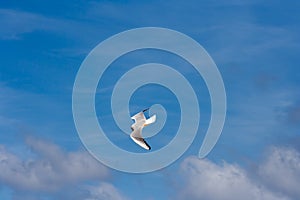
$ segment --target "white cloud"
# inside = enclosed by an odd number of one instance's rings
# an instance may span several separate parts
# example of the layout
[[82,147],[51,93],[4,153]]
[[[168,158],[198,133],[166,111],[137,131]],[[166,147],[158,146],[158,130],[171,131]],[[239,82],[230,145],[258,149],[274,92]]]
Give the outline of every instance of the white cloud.
[[300,153],[294,149],[284,148],[278,148],[272,147],[265,161],[259,166],[258,173],[264,183],[268,186],[274,190],[279,191],[292,197],[295,199],[300,199],[300,192],[299,188],[300,184]]
[[242,199],[247,200],[247,199],[251,200],[256,199],[254,200],[264,199],[262,200],[290,199],[287,197],[272,191],[266,187],[262,184],[250,179],[246,171],[237,165],[229,164],[224,161],[223,165],[218,165],[206,159],[200,160],[194,157],[189,157],[183,162],[181,166],[181,171],[186,180],[185,186],[180,192],[178,198],[181,199],[186,199],[225,200],[237,200]]
[[99,186],[95,186],[89,187],[90,196],[84,200],[97,200],[101,199],[110,200],[124,200],[126,199],[113,185],[108,183],[102,182]]
[[102,165],[88,154],[85,152],[65,152],[56,145],[32,138],[28,138],[27,143],[31,148],[35,156],[34,158],[26,159],[25,160],[10,152],[9,152],[5,146],[0,146],[0,183],[10,187],[14,190],[19,191],[44,191],[49,192],[61,189],[65,186],[68,186],[89,180],[99,180],[106,178],[109,174],[107,168]]

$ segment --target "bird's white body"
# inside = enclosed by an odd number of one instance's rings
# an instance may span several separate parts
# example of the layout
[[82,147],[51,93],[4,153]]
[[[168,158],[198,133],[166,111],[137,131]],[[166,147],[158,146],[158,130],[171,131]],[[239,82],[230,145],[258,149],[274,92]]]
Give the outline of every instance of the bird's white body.
[[130,135],[131,139],[137,144],[143,148],[147,150],[150,150],[151,148],[143,138],[142,135],[142,129],[146,126],[156,121],[156,115],[154,115],[147,119],[146,118],[144,114],[144,111],[148,110],[147,109],[143,111],[138,113],[131,117],[135,122],[131,127],[132,132]]

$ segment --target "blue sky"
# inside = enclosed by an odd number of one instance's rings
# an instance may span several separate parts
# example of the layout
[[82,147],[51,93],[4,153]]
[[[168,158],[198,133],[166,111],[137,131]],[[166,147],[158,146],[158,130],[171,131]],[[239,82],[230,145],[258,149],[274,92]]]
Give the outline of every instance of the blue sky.
[[[300,79],[300,29],[299,3],[292,1],[283,3],[279,1],[241,1],[232,0],[225,3],[217,1],[153,1],[149,3],[142,1],[79,1],[51,1],[35,2],[5,1],[0,3],[0,45],[1,51],[0,72],[0,199],[141,199],[201,199],[299,199],[300,171],[300,95],[299,91]],[[155,62],[170,65],[184,74],[189,81],[200,86],[194,88],[199,99],[201,110],[200,128],[196,139],[186,153],[172,165],[159,171],[146,174],[131,174],[109,169],[93,159],[86,151],[77,134],[72,117],[72,89],[76,74],[83,60],[98,43],[117,33],[130,29],[147,26],[164,27],[179,31],[193,38],[205,48],[217,65],[223,78],[227,95],[227,118],[220,140],[206,159],[200,160],[196,157],[210,119],[210,104],[208,92],[202,79],[188,64],[172,55],[164,52],[149,50],[131,53],[117,60],[103,77],[104,89],[99,89],[96,98],[97,114],[104,128],[113,134],[112,140],[123,148],[140,152],[139,148],[129,147],[132,143],[121,137],[109,111],[109,98],[113,85],[125,70],[140,63]],[[174,137],[178,122],[178,103],[170,91],[156,85],[150,85],[139,89],[133,97],[130,107],[133,113],[155,102],[164,102],[169,115],[164,132],[149,140],[154,146],[161,147]],[[142,104],[137,100],[148,94],[155,100]]]

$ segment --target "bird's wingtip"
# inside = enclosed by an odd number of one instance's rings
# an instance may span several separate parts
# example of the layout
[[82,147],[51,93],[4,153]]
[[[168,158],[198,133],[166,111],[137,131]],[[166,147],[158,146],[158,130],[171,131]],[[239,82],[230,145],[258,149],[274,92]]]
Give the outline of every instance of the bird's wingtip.
[[150,109],[148,108],[145,109],[141,112],[145,112]]

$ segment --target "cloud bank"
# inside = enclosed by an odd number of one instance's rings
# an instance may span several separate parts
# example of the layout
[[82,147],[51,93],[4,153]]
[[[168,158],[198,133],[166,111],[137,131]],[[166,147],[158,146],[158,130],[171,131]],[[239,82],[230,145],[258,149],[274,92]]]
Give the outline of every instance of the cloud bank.
[[35,154],[36,158],[31,158],[24,160],[16,155],[8,151],[5,146],[0,146],[0,181],[3,183],[19,190],[44,191],[52,191],[69,184],[74,184],[83,181],[93,179],[103,179],[108,176],[108,170],[93,158],[87,152],[76,152],[66,153],[56,145],[32,138],[29,138],[25,141]]
[[272,147],[267,158],[258,168],[258,173],[261,178],[263,183],[275,191],[280,191],[280,192],[289,196],[294,199],[300,199],[300,192],[299,188],[300,184],[300,153],[294,149],[282,147],[283,148],[276,148]]
[[15,153],[10,152],[6,146],[0,144],[0,185],[8,187],[13,191],[13,199],[36,199],[37,195],[42,197],[44,195],[53,197],[56,199],[87,199],[85,200],[102,199],[118,200],[127,199],[111,184],[106,182],[110,174],[109,170],[84,151],[68,152],[63,151],[59,146],[33,137],[26,138],[26,145],[31,151],[33,156],[25,158]]
[[200,160],[195,157],[189,157],[183,161],[180,168],[180,172],[185,181],[185,186],[179,191],[178,199],[195,199],[218,200],[236,200],[240,199],[259,200],[275,200],[298,199],[300,198],[300,194],[298,186],[300,185],[300,153],[293,149],[278,147],[273,147],[268,153],[264,161],[260,164],[255,172],[250,172],[237,165],[224,162],[221,166],[206,159]]

